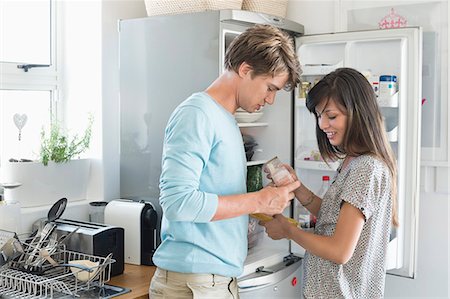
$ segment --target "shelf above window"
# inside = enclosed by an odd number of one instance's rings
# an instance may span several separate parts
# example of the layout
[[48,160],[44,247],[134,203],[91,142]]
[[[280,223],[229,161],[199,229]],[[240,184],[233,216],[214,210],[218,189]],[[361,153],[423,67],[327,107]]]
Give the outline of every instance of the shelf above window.
[[338,168],[340,164],[338,161],[334,162],[329,162],[327,165],[326,163],[322,161],[318,161],[304,160],[296,159],[295,162],[295,167],[298,168],[328,171],[336,171]]
[[268,126],[268,123],[256,122],[252,123],[238,123],[238,127],[242,128],[257,127],[261,127]]

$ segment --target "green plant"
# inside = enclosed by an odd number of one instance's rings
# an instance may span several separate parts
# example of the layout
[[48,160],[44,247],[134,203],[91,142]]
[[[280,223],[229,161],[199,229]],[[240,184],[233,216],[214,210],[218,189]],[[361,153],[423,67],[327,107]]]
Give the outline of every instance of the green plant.
[[69,161],[73,157],[82,153],[89,148],[89,145],[91,137],[91,132],[93,121],[93,116],[90,114],[88,126],[85,131],[83,137],[79,139],[78,135],[74,135],[71,139],[61,127],[58,122],[53,122],[50,127],[50,133],[48,137],[46,136],[44,128],[41,132],[41,144],[40,157],[41,161],[44,165],[48,165],[49,160],[57,163],[61,163]]

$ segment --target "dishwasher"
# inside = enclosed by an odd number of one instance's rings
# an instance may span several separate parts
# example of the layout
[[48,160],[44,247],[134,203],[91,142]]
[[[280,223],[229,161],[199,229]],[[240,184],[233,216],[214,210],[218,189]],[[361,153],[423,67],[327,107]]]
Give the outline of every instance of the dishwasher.
[[268,266],[262,266],[257,268],[254,272],[238,278],[238,284],[240,299],[270,298],[297,299],[302,297],[302,260],[300,257],[293,255],[288,255],[281,262]]

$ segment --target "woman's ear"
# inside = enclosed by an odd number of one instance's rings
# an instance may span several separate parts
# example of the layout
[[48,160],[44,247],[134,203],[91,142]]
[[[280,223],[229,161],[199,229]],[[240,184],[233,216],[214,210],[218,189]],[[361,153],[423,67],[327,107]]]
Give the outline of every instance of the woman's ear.
[[239,67],[238,72],[238,73],[240,77],[244,77],[249,74],[252,70],[252,68],[248,63],[244,62],[243,61]]

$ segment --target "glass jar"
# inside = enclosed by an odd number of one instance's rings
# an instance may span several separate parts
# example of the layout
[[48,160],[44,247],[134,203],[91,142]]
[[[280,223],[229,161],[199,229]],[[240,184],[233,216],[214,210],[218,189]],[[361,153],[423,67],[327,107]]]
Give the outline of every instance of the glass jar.
[[283,164],[279,159],[278,157],[274,157],[263,165],[263,169],[267,171],[270,175],[272,180],[276,186],[282,186],[291,183],[295,181],[293,177],[289,171]]

